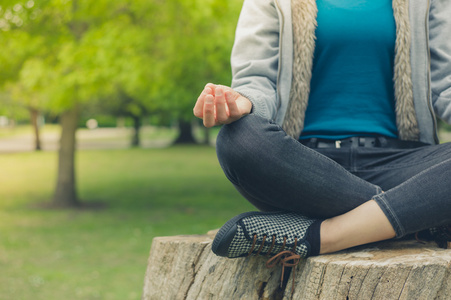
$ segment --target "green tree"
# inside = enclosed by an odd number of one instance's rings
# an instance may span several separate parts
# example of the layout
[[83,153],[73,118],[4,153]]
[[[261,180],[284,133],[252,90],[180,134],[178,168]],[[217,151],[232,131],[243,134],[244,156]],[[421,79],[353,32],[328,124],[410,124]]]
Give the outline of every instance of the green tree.
[[39,131],[40,124],[39,123],[39,118],[42,110],[45,110],[45,97],[41,92],[45,84],[45,80],[46,76],[45,72],[46,68],[45,63],[41,60],[37,58],[30,58],[24,62],[20,71],[17,81],[10,83],[7,88],[14,104],[28,110],[35,137],[35,150],[41,150],[40,136]]
[[157,111],[176,120],[180,120],[179,124],[190,124],[194,101],[205,83],[210,81],[228,84],[230,80],[229,58],[235,24],[242,0],[223,1],[217,0],[178,0],[172,1],[150,0],[125,0],[121,1],[103,0],[45,0],[35,1],[3,0],[0,9],[0,40],[2,47],[0,54],[0,87],[9,94],[8,98],[23,106],[36,111],[43,111],[58,115],[62,129],[60,143],[57,181],[53,201],[53,205],[69,207],[80,205],[75,182],[75,135],[80,114],[90,106],[102,108],[113,113],[132,116],[135,121],[135,144],[139,143],[139,130],[142,117]]
[[99,100],[98,109],[116,116],[126,116],[133,119],[135,131],[132,142],[133,146],[139,146],[139,133],[142,118],[150,113],[151,103],[155,97],[153,83],[156,77],[158,66],[156,46],[153,42],[156,38],[154,19],[144,14],[138,15],[137,11],[151,11],[155,14],[158,10],[158,6],[152,5],[151,7],[143,8],[134,7],[135,10],[129,10],[121,16],[120,20],[113,20],[92,31],[87,35],[85,40],[90,46],[91,51],[100,54],[89,58],[89,65],[96,65],[97,79],[101,83],[96,86],[96,93]]
[[[59,116],[62,129],[60,144],[57,181],[53,201],[53,205],[71,207],[81,205],[77,195],[75,176],[75,135],[81,110],[101,99],[117,99],[119,91],[126,91],[129,96],[141,100],[149,97],[148,59],[152,54],[149,50],[150,40],[149,29],[138,22],[151,15],[153,3],[146,1],[115,1],[101,0],[97,1],[79,0],[43,0],[38,2],[29,1],[24,4],[13,1],[5,1],[0,12],[0,29],[6,32],[3,39],[9,46],[9,51],[1,55],[3,64],[8,57],[14,57],[14,63],[9,63],[8,67],[9,71],[0,77],[0,84],[4,87],[9,86],[21,101],[33,102]],[[35,42],[39,41],[41,46],[34,51],[27,51],[22,55],[16,55],[16,51],[20,53],[29,45],[13,41],[14,35],[23,35]]]
[[180,134],[178,140],[183,142],[195,140],[190,135],[191,131],[192,109],[196,99],[206,83],[211,82],[230,84],[231,75],[229,58],[233,41],[235,28],[240,9],[243,1],[239,0],[224,1],[220,0],[178,0],[165,2],[165,16],[163,30],[167,38],[162,41],[165,50],[164,65],[158,85],[161,92],[160,100],[154,105],[171,113],[175,119],[179,120]]
[[8,114],[22,117],[24,109],[28,111],[34,128],[35,138],[35,149],[40,150],[39,128],[38,123],[38,117],[42,108],[38,95],[35,94],[36,86],[40,83],[38,78],[29,78],[30,71],[34,70],[40,72],[39,67],[39,60],[34,58],[41,50],[43,46],[43,39],[40,37],[33,37],[27,32],[15,30],[9,30],[13,27],[17,28],[23,26],[23,18],[30,18],[29,10],[35,5],[31,2],[24,6],[20,4],[13,5],[11,9],[0,9],[0,25],[0,43],[2,46],[2,51],[0,51],[0,87],[5,84],[3,95],[0,99],[3,109],[8,111]]

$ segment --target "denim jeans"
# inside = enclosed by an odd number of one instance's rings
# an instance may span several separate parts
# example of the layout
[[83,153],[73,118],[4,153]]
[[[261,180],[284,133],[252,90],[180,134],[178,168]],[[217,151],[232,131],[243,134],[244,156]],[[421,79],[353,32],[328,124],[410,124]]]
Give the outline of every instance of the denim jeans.
[[227,177],[247,200],[262,211],[272,211],[277,210],[292,211],[315,218],[328,218],[345,213],[371,199],[376,201],[392,225],[398,237],[436,226],[451,224],[451,143],[436,145],[429,145],[412,149],[372,148],[334,148],[311,149],[286,134],[280,126],[256,115],[250,114],[233,123],[223,126],[217,138],[217,153],[219,161]]

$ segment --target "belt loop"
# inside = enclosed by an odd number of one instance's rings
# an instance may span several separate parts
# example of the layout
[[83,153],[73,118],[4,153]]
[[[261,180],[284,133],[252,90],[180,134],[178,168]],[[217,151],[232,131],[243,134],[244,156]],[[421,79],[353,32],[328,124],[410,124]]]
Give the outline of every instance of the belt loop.
[[351,148],[357,148],[359,147],[360,139],[359,137],[353,137],[349,138],[349,139],[351,146]]

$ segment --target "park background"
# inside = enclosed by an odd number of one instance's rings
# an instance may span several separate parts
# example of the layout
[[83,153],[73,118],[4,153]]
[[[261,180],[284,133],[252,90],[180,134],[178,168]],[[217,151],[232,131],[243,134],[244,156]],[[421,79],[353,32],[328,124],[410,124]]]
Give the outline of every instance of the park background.
[[207,82],[230,84],[229,57],[242,0],[29,0],[0,0],[0,300],[43,299],[140,299],[151,241],[156,236],[187,234],[202,234],[219,227],[232,216],[251,208],[238,194],[224,176],[215,157],[214,141],[219,128],[205,130],[192,114],[192,109],[199,93]]
[[[201,234],[220,226],[232,216],[253,208],[241,198],[224,176],[216,159],[214,145],[219,128],[205,129],[192,115],[192,106],[206,82],[230,84],[229,59],[236,23],[243,0],[38,0],[32,1],[0,0],[0,299],[140,299],[147,259],[153,237],[162,235]],[[442,140],[450,141],[449,127],[440,122]]]

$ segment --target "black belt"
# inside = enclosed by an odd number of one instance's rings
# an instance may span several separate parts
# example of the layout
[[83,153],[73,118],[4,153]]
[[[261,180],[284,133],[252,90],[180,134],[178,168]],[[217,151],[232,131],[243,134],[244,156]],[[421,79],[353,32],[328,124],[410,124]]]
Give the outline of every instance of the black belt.
[[361,147],[372,148],[376,147],[383,148],[391,148],[406,149],[415,148],[428,145],[428,144],[416,141],[406,141],[380,136],[382,137],[352,137],[344,139],[337,140],[333,140],[316,138],[304,139],[300,140],[300,142],[310,148],[354,148]]

